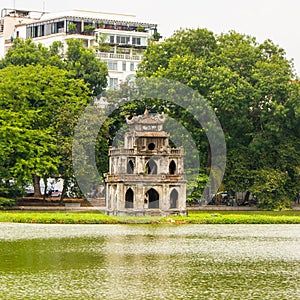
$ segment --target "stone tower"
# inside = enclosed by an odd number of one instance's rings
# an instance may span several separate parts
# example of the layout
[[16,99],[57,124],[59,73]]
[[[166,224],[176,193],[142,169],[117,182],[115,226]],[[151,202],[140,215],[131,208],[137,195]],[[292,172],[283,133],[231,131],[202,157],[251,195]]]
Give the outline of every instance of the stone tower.
[[171,148],[169,145],[169,134],[163,130],[163,125],[165,121],[166,115],[162,114],[149,114],[146,109],[144,115],[134,116],[130,119],[127,115],[126,120],[129,127],[129,132],[125,133],[124,142],[124,147],[120,147],[116,148],[112,147],[109,150],[109,171],[106,177],[106,212],[110,215],[139,215],[152,214],[150,215],[186,214],[186,184],[183,160],[183,148]]

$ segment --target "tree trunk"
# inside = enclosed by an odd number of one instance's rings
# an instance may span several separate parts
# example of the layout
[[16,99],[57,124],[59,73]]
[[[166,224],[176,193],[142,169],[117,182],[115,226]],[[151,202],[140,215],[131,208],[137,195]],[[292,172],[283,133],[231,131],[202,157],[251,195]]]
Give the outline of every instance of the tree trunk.
[[33,181],[34,193],[34,197],[41,197],[42,195],[41,196],[40,181],[40,176],[36,175],[33,175]]
[[249,202],[250,194],[249,190],[248,192],[247,190],[244,200],[244,202]]
[[68,180],[64,180],[63,183],[63,187],[62,192],[60,198],[60,204],[63,204],[63,200],[67,190],[67,184],[68,186],[67,181]]
[[44,188],[45,186],[43,196],[43,200],[44,202],[47,194],[47,182],[48,182],[47,178],[43,178],[44,184]]

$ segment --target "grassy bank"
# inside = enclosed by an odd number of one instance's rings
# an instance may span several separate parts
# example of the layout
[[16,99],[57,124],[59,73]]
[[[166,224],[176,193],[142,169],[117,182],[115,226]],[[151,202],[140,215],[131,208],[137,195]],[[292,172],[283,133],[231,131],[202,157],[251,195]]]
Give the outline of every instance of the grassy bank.
[[126,217],[112,217],[99,212],[35,212],[13,211],[0,211],[0,222],[34,223],[55,224],[300,224],[300,211],[282,211],[278,212],[262,211],[227,211],[209,212],[197,211],[189,212],[189,216],[185,217],[178,216],[160,217],[153,217],[149,216],[141,217],[134,217],[130,216]]

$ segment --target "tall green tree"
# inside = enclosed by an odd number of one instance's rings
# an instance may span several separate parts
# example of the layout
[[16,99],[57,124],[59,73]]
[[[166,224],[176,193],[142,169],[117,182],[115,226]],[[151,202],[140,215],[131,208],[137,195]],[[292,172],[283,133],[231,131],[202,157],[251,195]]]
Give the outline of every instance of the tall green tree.
[[90,100],[90,94],[86,84],[81,80],[73,78],[68,72],[52,66],[31,65],[27,66],[9,66],[0,70],[0,99],[1,115],[0,119],[1,149],[0,153],[2,164],[1,172],[2,178],[8,180],[12,179],[25,182],[34,178],[36,196],[41,196],[38,184],[40,178],[55,176],[67,177],[68,168],[66,167],[63,172],[61,167],[64,163],[64,149],[67,143],[66,141],[71,138],[75,122],[82,110]]
[[[269,40],[259,44],[254,37],[243,35],[233,31],[218,36],[205,29],[178,30],[170,39],[158,44],[152,44],[147,48],[138,72],[139,77],[161,77],[175,80],[185,84],[197,91],[206,98],[216,113],[222,125],[226,138],[228,152],[226,173],[224,179],[225,189],[237,191],[251,191],[257,195],[261,205],[271,207],[285,205],[285,199],[291,200],[294,194],[299,188],[299,157],[300,151],[299,142],[299,83],[296,79],[291,62],[286,59],[284,50]],[[182,120],[194,137],[200,146],[200,155],[206,152],[209,158],[209,146],[201,129],[193,128],[193,122],[186,122],[187,118],[185,114],[175,109],[168,113]],[[278,201],[274,199],[275,190]]]
[[[107,69],[106,64],[100,61],[91,50],[84,48],[82,42],[77,40],[69,40],[68,49],[65,53],[61,42],[55,42],[48,48],[29,40],[15,39],[13,45],[4,58],[0,62],[0,68],[3,75],[0,88],[1,100],[1,109],[5,117],[4,110],[12,110],[20,115],[24,115],[30,111],[35,118],[27,122],[29,132],[37,137],[47,132],[52,143],[44,143],[44,159],[49,155],[55,160],[49,159],[49,171],[39,171],[37,167],[31,164],[31,169],[26,172],[32,174],[36,195],[40,196],[39,179],[52,175],[59,176],[64,179],[64,193],[70,185],[74,185],[71,155],[71,150],[73,131],[78,117],[87,103],[91,102],[92,98],[101,93],[106,86]],[[9,168],[6,178],[11,178],[18,175]],[[28,176],[24,176],[19,172],[18,177],[28,181]],[[16,123],[16,129],[22,129],[22,122]],[[16,166],[15,162],[6,157],[7,161]],[[36,150],[39,142],[31,146]],[[2,130],[6,131],[5,124],[4,120]],[[4,154],[6,146],[2,142]],[[41,154],[37,160],[41,161]],[[31,130],[40,130],[35,133]],[[13,143],[8,140],[9,145]],[[8,108],[8,103],[12,104]],[[51,149],[51,153],[46,152]]]

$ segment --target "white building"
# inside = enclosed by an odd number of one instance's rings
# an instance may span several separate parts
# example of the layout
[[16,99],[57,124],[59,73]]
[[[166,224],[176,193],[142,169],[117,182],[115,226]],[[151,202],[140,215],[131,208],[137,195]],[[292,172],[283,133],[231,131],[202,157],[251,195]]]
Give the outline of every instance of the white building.
[[[136,21],[136,17],[132,15],[117,14],[77,10],[54,13],[47,13],[21,10],[11,9],[2,9],[1,14],[0,39],[0,59],[4,56],[6,52],[12,44],[14,38],[31,38],[36,42],[48,47],[55,41],[61,41],[66,49],[68,39],[74,38],[82,40],[85,47],[93,47],[98,57],[107,63],[109,73],[108,84],[109,88],[115,88],[122,82],[133,77],[150,37],[157,34],[157,25],[146,23]],[[105,47],[98,47],[100,39]]]

